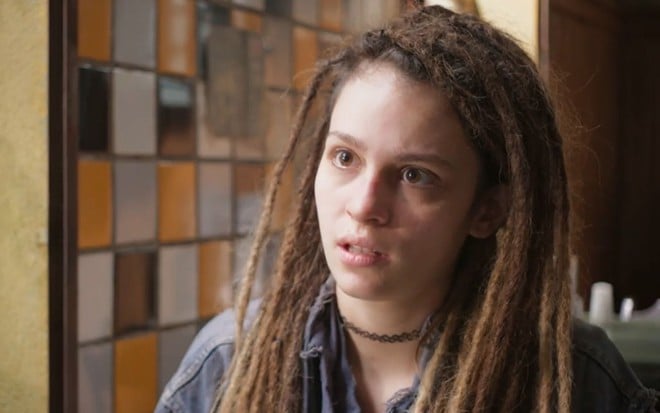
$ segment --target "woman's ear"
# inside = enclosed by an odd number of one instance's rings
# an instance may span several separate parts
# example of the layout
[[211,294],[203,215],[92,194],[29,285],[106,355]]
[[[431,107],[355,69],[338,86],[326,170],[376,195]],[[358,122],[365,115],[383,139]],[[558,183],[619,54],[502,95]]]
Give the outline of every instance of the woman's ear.
[[470,226],[469,234],[476,238],[486,238],[493,234],[506,220],[509,202],[509,189],[507,185],[503,184],[499,184],[486,190],[480,195],[474,208]]

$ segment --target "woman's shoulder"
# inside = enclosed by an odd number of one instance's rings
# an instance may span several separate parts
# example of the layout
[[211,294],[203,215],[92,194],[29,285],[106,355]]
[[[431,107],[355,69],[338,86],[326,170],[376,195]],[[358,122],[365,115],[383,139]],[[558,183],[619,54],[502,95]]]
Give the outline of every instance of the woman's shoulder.
[[[209,412],[214,400],[215,394],[224,373],[230,364],[234,349],[235,323],[235,315],[233,310],[226,310],[213,318],[200,330],[185,354],[177,370],[165,387],[155,410],[158,413]],[[261,301],[255,300],[250,303],[246,315],[246,329],[253,320]]]
[[578,413],[597,412],[601,413],[616,412],[644,413],[655,412],[656,392],[643,386],[608,336],[601,328],[583,321],[576,319],[573,324],[573,412]]

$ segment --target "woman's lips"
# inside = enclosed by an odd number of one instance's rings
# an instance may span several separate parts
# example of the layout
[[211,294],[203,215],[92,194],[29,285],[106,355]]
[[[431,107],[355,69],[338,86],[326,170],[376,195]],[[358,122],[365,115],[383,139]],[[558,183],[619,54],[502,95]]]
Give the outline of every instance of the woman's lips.
[[384,263],[389,259],[386,255],[376,250],[362,246],[349,243],[338,243],[340,261],[344,264],[349,266],[366,267]]

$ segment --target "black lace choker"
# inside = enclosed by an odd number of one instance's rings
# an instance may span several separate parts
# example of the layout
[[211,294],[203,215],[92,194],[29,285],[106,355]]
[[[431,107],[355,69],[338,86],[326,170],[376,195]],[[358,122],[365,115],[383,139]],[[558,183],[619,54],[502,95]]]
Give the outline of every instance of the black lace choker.
[[411,341],[419,339],[431,323],[425,322],[423,326],[414,330],[391,335],[387,334],[378,334],[364,330],[347,320],[340,314],[340,319],[343,327],[361,337],[374,341],[382,343],[399,343]]

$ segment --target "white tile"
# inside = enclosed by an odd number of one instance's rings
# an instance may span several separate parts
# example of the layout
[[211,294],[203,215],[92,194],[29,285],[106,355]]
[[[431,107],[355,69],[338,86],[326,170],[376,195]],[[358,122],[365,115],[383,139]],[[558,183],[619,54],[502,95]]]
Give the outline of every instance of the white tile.
[[158,316],[160,325],[174,324],[197,319],[198,299],[198,257],[196,245],[184,245],[161,247],[159,257],[158,298]]
[[78,340],[82,342],[110,336],[112,332],[113,280],[113,255],[109,252],[81,254],[78,259]]

